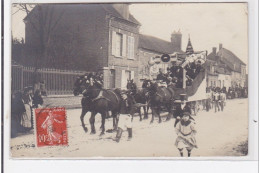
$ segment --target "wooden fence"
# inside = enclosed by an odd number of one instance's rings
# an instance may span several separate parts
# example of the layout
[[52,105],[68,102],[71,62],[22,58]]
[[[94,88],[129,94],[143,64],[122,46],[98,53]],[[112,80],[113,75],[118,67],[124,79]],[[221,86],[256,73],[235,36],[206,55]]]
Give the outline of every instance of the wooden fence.
[[[45,88],[47,92],[47,95],[60,95],[73,94],[73,86],[77,76],[87,73],[86,71],[81,71],[63,70],[55,69],[43,68],[38,70],[37,71],[37,78],[40,78],[45,84]],[[20,90],[23,90],[23,88],[29,86],[33,86],[33,76],[35,72],[33,67],[26,67],[19,65],[12,65],[12,77],[11,86],[12,92]]]

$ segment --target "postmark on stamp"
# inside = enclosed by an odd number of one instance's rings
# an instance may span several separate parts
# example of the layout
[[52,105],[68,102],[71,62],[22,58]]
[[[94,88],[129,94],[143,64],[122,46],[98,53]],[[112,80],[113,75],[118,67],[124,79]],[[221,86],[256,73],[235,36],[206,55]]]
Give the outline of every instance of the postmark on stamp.
[[36,130],[37,146],[39,147],[46,146],[67,145],[68,145],[68,139],[66,121],[66,113],[65,108],[43,108],[45,109],[40,108],[35,110]]

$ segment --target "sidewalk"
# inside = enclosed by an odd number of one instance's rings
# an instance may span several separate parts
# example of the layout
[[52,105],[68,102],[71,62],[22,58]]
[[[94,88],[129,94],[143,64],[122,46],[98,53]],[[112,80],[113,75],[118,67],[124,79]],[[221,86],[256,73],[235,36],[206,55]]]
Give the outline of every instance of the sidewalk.
[[43,106],[46,107],[65,107],[67,109],[72,109],[81,108],[81,102],[82,96],[65,95],[50,95],[52,96],[43,97],[44,102]]

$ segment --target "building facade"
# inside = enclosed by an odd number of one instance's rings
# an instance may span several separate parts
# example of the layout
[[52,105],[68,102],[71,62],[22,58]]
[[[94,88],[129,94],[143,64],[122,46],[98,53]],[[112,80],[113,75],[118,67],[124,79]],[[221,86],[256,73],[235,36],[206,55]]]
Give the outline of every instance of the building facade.
[[208,55],[207,60],[207,87],[221,87],[219,88],[226,87],[226,88],[240,86],[242,87],[247,86],[246,81],[246,64],[240,60],[237,56],[230,51],[222,47],[222,43],[219,46],[219,50],[217,53],[217,48],[213,46],[212,52]]
[[[73,4],[69,5],[55,4],[48,4],[44,5],[37,5],[24,20],[26,25],[25,40],[26,44],[35,50],[40,49],[44,50],[42,61],[40,64],[45,67],[73,69],[97,72],[99,70],[104,71],[105,88],[125,88],[127,79],[133,79],[137,80],[138,68],[138,54],[139,32],[140,23],[130,14],[128,4]],[[52,30],[43,30],[39,32],[41,22],[47,23]],[[37,17],[44,13],[47,16],[44,22]],[[49,18],[47,14],[53,14]],[[52,26],[51,22],[56,22]]]
[[229,50],[225,48],[223,48],[222,44],[219,44],[219,49],[218,53],[217,53],[220,58],[226,65],[231,71],[231,86],[233,87],[240,86],[242,87],[247,86],[246,81],[246,64],[237,57],[234,53]]

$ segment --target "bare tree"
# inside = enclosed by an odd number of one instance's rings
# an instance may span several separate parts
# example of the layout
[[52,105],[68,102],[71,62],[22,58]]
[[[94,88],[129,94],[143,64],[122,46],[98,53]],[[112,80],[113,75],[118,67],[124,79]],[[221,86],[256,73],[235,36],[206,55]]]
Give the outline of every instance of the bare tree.
[[34,72],[33,83],[37,83],[37,73],[38,69],[42,68],[40,61],[44,61],[49,53],[48,52],[49,50],[51,37],[55,31],[55,30],[57,26],[61,20],[64,14],[64,10],[60,9],[55,9],[55,5],[45,4],[14,4],[14,6],[17,10],[13,13],[13,15],[17,13],[18,11],[22,11],[26,13],[27,15],[24,20],[26,27],[30,28],[31,34],[35,37],[33,42],[30,43],[32,44],[26,44],[27,49],[27,53],[28,52],[32,53],[32,51],[34,52],[33,59],[33,63],[35,68]]
[[33,4],[13,4],[13,8],[14,6],[16,8],[15,12],[12,13],[12,15],[13,15],[20,11],[24,11],[27,15],[30,13],[31,9],[32,9],[36,6]]

